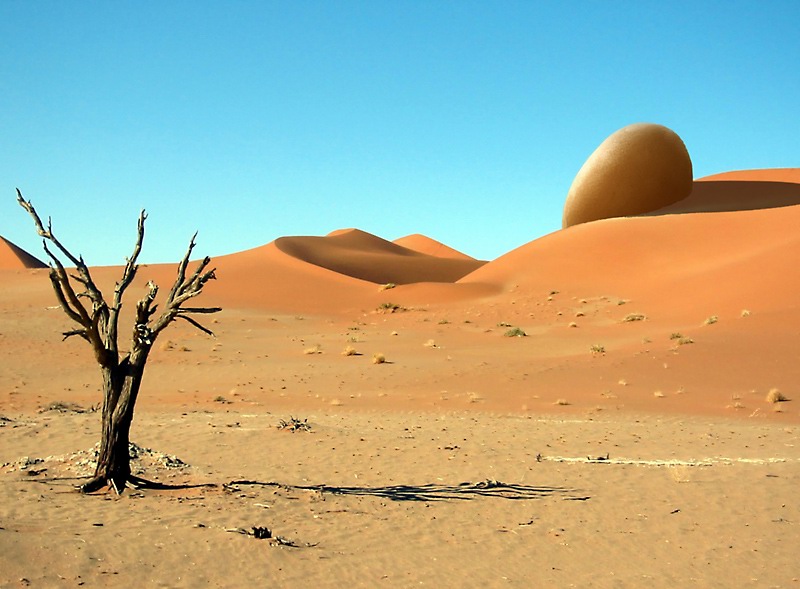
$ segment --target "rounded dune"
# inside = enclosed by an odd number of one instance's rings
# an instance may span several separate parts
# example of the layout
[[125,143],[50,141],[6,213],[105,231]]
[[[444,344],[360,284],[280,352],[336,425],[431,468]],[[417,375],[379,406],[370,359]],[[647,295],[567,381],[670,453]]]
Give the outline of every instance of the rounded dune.
[[762,181],[771,182],[800,183],[800,168],[769,168],[765,169],[753,169],[732,171],[715,174],[703,177],[696,180],[697,182],[718,181]]
[[47,268],[46,264],[1,236],[0,237],[0,269],[24,269]]
[[582,166],[569,189],[564,208],[562,223],[564,228],[601,219],[638,215],[662,208],[685,198],[692,192],[692,164],[687,149],[678,135],[664,126],[648,123],[637,123],[618,130],[601,143]]
[[474,258],[429,237],[419,234],[414,234],[396,239],[393,243],[414,251],[435,257],[474,260]]
[[438,257],[414,251],[360,230],[352,229],[335,232],[324,237],[307,236],[278,238],[274,243],[280,251],[298,260],[358,279],[378,284],[405,284],[421,282],[438,282],[451,283],[480,267],[484,262],[471,259],[448,258]]

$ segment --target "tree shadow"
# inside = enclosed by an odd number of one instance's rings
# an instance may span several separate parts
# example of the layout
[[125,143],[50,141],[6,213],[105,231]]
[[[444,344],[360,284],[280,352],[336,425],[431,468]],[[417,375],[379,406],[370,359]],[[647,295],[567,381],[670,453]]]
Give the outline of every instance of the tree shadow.
[[[166,491],[194,489],[201,488],[214,488],[220,486],[216,483],[165,483],[142,478],[137,476],[132,475],[127,481],[126,486],[134,490],[162,490]],[[72,490],[82,492],[84,486],[87,480],[92,480],[91,477],[80,476],[74,477],[61,476],[33,477],[26,479],[21,479],[22,482],[27,482],[58,486],[63,486],[70,487]],[[113,488],[109,485],[102,487],[110,490]],[[122,489],[118,491],[121,493]]]
[[266,486],[286,489],[310,491],[337,495],[366,496],[380,497],[394,501],[420,501],[425,502],[455,500],[470,500],[482,497],[516,500],[528,500],[539,499],[551,496],[561,496],[566,499],[577,500],[585,500],[589,498],[570,496],[576,490],[564,487],[511,484],[490,480],[475,482],[466,482],[455,485],[432,484],[414,485],[397,485],[372,487],[362,486],[312,485],[289,485],[272,482],[265,482],[250,480],[236,480],[223,485],[224,489],[231,490],[238,486]]

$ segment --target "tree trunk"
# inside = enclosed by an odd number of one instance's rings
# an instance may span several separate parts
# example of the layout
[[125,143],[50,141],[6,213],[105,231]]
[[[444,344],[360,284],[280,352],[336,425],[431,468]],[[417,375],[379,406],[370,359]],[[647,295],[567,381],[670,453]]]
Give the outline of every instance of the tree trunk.
[[134,477],[131,475],[129,446],[130,438],[130,429],[133,418],[136,400],[141,385],[148,349],[139,349],[116,366],[101,366],[103,375],[104,399],[102,414],[102,432],[97,465],[93,478],[80,488],[85,493],[91,493],[109,485],[119,494]]

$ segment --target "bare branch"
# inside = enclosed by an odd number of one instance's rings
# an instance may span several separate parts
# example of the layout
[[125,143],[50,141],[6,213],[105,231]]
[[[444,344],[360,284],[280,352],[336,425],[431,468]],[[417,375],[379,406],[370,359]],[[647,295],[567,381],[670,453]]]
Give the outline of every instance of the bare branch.
[[178,315],[179,318],[184,320],[188,322],[211,337],[216,337],[214,333],[210,330],[202,325],[198,322],[190,317],[186,315]]
[[[23,197],[21,191],[17,187],[17,197],[18,203],[32,216],[38,234],[45,239],[50,241],[77,267],[81,266],[81,261],[73,256],[55,237],[52,232],[52,225],[50,219],[48,219],[48,228],[45,229],[38,214],[30,201],[26,201]],[[48,254],[52,257],[54,255]]]
[[89,337],[85,329],[77,329],[63,332],[63,337],[62,341],[64,341],[70,337],[75,336],[79,336],[85,340],[89,341]]
[[222,311],[222,307],[205,307],[203,308],[180,308],[178,311],[179,314],[197,313],[206,314],[216,313]]
[[198,232],[195,232],[190,241],[187,251],[179,264],[177,276],[175,283],[173,285],[167,298],[167,306],[174,300],[176,296],[183,287],[185,283],[185,274],[191,254],[195,246],[195,240]]
[[[19,204],[29,213],[33,220],[38,234],[42,237],[56,246],[61,253],[65,256],[75,265],[81,276],[80,282],[86,286],[88,296],[96,306],[101,306],[105,304],[102,294],[93,282],[89,270],[81,256],[76,257],[64,246],[61,243],[52,232],[52,224],[50,219],[48,219],[48,226],[45,230],[41,219],[30,201],[26,201],[23,197],[21,192],[17,187],[17,199]],[[57,257],[50,251],[45,242],[44,247],[45,251],[63,274],[63,280],[68,281],[63,265]]]
[[122,296],[125,290],[131,283],[138,269],[136,262],[141,251],[144,237],[145,221],[147,217],[146,212],[142,210],[138,219],[137,238],[132,255],[127,259],[125,268],[121,280],[117,283],[115,288],[114,305],[115,307],[121,303]]

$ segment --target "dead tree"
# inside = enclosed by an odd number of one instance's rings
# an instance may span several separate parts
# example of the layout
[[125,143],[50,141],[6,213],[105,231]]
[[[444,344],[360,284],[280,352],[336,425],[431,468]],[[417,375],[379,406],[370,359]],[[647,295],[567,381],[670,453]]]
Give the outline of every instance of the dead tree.
[[[156,317],[158,305],[154,302],[159,288],[151,281],[147,283],[147,293],[136,305],[134,326],[131,334],[130,351],[122,355],[118,346],[118,324],[124,293],[132,282],[138,269],[137,260],[143,243],[146,215],[142,210],[138,220],[138,234],[132,255],[127,260],[120,279],[115,286],[112,301],[108,303],[94,281],[82,256],[75,257],[53,234],[50,218],[45,227],[30,201],[26,201],[17,188],[18,203],[32,216],[38,234],[43,238],[44,249],[50,260],[50,279],[60,306],[71,320],[78,324],[77,328],[64,332],[64,340],[73,336],[81,337],[90,344],[101,370],[103,386],[102,431],[97,466],[93,477],[79,488],[83,493],[90,493],[111,485],[118,494],[129,483],[137,486],[146,485],[147,481],[133,475],[130,468],[129,441],[130,429],[147,359],[157,337],[174,319],[183,319],[213,338],[213,333],[194,319],[191,315],[215,313],[222,309],[217,307],[183,307],[185,303],[201,293],[207,281],[215,278],[214,269],[207,270],[211,260],[206,256],[191,274],[186,275],[189,259],[195,244],[196,233],[191,239],[187,251],[179,265],[176,279],[163,305],[163,311]],[[57,254],[48,247],[48,242],[75,267],[75,273],[69,273]]]

